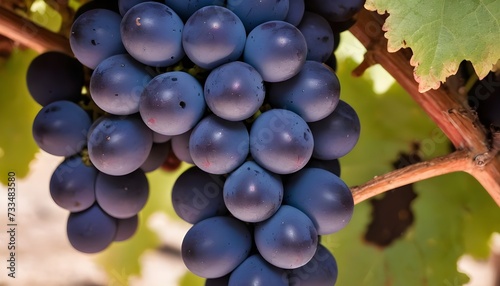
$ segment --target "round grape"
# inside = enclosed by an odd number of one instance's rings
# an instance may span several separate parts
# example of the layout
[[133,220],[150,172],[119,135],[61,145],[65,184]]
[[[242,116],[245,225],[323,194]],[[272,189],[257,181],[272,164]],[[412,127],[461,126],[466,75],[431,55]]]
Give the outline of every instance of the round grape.
[[241,121],[235,122],[222,119],[212,114],[206,117],[199,122],[193,130],[189,142],[189,148],[191,156],[194,162],[198,167],[206,172],[214,174],[224,174],[229,173],[234,170],[244,162],[249,152],[249,135],[245,126]]
[[316,251],[318,242],[318,234],[313,223],[306,214],[295,208],[284,204],[272,217],[265,221],[256,224],[254,233],[256,246],[259,252],[266,261],[279,268],[290,269],[301,267],[311,260]]
[[304,167],[311,157],[314,146],[314,140],[311,132],[306,122],[298,115],[290,111],[282,109],[272,109],[261,114],[254,122],[250,131],[250,151],[252,156],[259,165],[277,174],[289,174],[298,171]]
[[265,81],[272,82],[277,82],[286,80],[299,73],[306,60],[307,54],[307,45],[304,37],[300,31],[292,24],[282,21],[271,21],[262,24],[256,27],[248,34],[244,52],[244,61],[253,66],[261,75]]
[[243,164],[237,169],[230,174],[225,183],[223,191],[225,204],[232,215],[241,220],[247,222],[258,222],[269,218],[278,210],[281,205],[283,194],[283,186],[280,177],[267,171],[252,161],[248,161]]
[[83,211],[71,213],[68,218],[67,223],[67,234],[70,244],[77,250],[84,253],[95,253],[100,252],[107,248],[113,241],[115,237],[117,229],[116,219],[107,214],[96,204]]
[[227,217],[212,217],[199,222],[192,227],[185,236],[181,246],[182,258],[187,268],[196,275],[206,278],[217,278],[228,274],[236,268],[239,264],[245,260],[249,253],[251,248],[251,234],[244,223],[233,218]]

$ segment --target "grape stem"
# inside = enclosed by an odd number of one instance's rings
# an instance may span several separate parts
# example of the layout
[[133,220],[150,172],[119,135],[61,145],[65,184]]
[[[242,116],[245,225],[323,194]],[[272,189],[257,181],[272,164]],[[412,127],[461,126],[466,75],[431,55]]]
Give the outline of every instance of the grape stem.
[[22,17],[0,6],[0,34],[1,34],[19,43],[40,53],[48,51],[59,51],[67,54],[73,56],[68,39],[61,35],[52,32],[35,24],[29,20]]
[[428,161],[416,163],[403,168],[398,169],[380,176],[377,176],[363,185],[352,187],[351,191],[353,195],[355,204],[359,203],[389,190],[430,178],[437,176],[460,171],[469,172],[474,169],[476,162],[471,156],[470,152],[466,150],[459,150],[444,156],[435,158]]
[[[383,26],[384,22],[384,16],[363,9],[359,14],[355,25],[351,27],[350,32],[368,49],[367,58],[353,74],[358,75],[370,65],[377,63],[390,73],[395,79],[410,95],[447,136],[453,144],[457,150],[464,150],[453,154],[392,172],[379,178],[390,177],[391,184],[379,182],[377,179],[364,185],[353,189],[359,202],[393,188],[397,181],[403,181],[398,186],[454,171],[466,171],[476,178],[488,192],[495,202],[500,206],[500,159],[497,155],[498,149],[493,147],[497,144],[490,139],[491,135],[478,120],[477,116],[468,105],[467,98],[457,90],[448,85],[444,84],[437,90],[432,90],[422,93],[418,92],[418,84],[415,80],[413,68],[410,64],[411,50],[407,49],[402,49],[394,53],[389,53],[387,49],[387,40],[384,36]],[[369,186],[373,184],[380,188],[373,191]],[[465,152],[460,160],[456,157],[461,152]]]

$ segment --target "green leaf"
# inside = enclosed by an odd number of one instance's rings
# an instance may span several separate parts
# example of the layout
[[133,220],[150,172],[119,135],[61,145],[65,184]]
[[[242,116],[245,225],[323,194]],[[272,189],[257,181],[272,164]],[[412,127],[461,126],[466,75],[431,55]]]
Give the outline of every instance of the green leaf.
[[[374,286],[397,285],[413,286],[428,285],[462,285],[468,281],[468,277],[457,270],[457,261],[463,254],[470,254],[478,258],[486,258],[490,252],[489,243],[492,233],[500,231],[500,209],[475,179],[466,174],[456,173],[413,184],[417,197],[410,206],[415,220],[401,237],[386,247],[376,246],[365,239],[365,235],[372,218],[372,206],[368,201],[356,205],[353,218],[346,228],[335,234],[323,237],[322,241],[332,252],[337,260],[339,268],[338,286]],[[420,155],[426,160],[449,152],[449,144],[447,139],[428,117],[399,86],[394,85],[385,93],[378,95],[371,90],[374,81],[369,77],[353,78],[349,73],[356,65],[350,58],[340,63],[338,74],[342,87],[341,98],[352,105],[358,113],[361,123],[361,138],[353,151],[341,159],[342,178],[350,185],[363,183],[392,169],[391,163],[397,159],[400,152],[410,152],[412,142],[420,142]]]
[[180,279],[179,284],[181,286],[204,286],[205,284],[206,279],[198,276],[190,272],[188,272]]
[[411,63],[415,68],[415,78],[419,83],[419,91],[424,92],[432,88],[436,89],[447,77],[456,73],[462,60],[470,60],[479,78],[484,78],[500,58],[500,50],[498,46],[500,39],[500,1],[494,0],[458,0],[454,1],[444,0],[423,1],[377,0],[367,0],[365,7],[370,10],[376,10],[380,13],[388,12],[389,15],[384,25],[385,35],[388,40],[388,50],[392,52],[407,47],[411,48],[413,52]]
[[55,10],[43,0],[37,0],[33,2],[30,8],[29,19],[36,24],[56,33],[60,30],[62,22],[62,17],[59,12]]
[[[29,171],[29,164],[34,158],[38,148],[32,136],[32,124],[37,112],[42,108],[32,98],[28,91],[26,84],[26,72],[31,61],[37,54],[31,50],[24,50],[14,49],[10,57],[7,61],[0,63],[0,84],[2,91],[0,98],[0,174],[6,174],[11,171],[15,172],[19,179],[25,177]],[[1,183],[6,184],[7,176],[3,175],[0,178]]]

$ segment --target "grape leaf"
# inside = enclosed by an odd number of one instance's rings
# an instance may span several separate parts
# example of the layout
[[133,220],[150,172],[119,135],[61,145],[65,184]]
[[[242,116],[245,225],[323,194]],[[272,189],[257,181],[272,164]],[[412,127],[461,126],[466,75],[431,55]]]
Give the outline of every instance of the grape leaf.
[[388,50],[392,52],[407,47],[411,48],[413,52],[411,63],[415,68],[414,72],[415,78],[419,83],[420,92],[438,88],[441,82],[445,81],[447,77],[456,73],[462,60],[470,60],[480,79],[484,78],[500,58],[500,50],[498,46],[500,39],[500,1],[494,0],[460,0],[454,1],[444,0],[422,1],[378,0],[367,0],[365,6],[368,10],[376,10],[380,13],[389,13],[383,28],[386,32],[385,36],[388,40]]
[[[322,241],[332,252],[336,258],[339,266],[338,286],[351,285],[369,286],[402,285],[414,286],[421,285],[462,285],[468,281],[468,277],[457,270],[457,261],[464,254],[470,254],[478,258],[486,258],[490,252],[489,243],[492,233],[500,231],[500,210],[486,192],[475,179],[466,174],[456,173],[416,183],[413,187],[418,196],[413,202],[411,209],[414,215],[414,222],[402,236],[387,247],[379,247],[367,242],[365,236],[371,217],[372,206],[368,201],[356,205],[353,218],[346,228],[335,234],[323,237]],[[342,86],[342,96],[344,100],[352,105],[359,115],[361,123],[361,134],[360,141],[351,153],[341,159],[342,177],[349,185],[361,183],[374,176],[379,175],[391,169],[391,162],[398,158],[398,152],[408,152],[411,141],[419,142],[422,157],[426,159],[437,156],[449,151],[448,142],[438,129],[399,86],[395,85],[382,95],[374,94],[370,87],[374,82],[366,76],[357,79],[350,76],[350,71],[355,67],[355,63],[349,59],[340,63],[338,75]]]
[[198,276],[190,272],[187,272],[179,281],[179,285],[186,286],[201,286],[205,285],[205,283],[206,279]]
[[[20,179],[29,173],[29,163],[34,159],[35,155],[39,150],[32,136],[32,124],[37,112],[42,108],[32,98],[29,93],[26,84],[26,71],[31,61],[37,54],[31,50],[24,50],[14,49],[9,58],[4,62],[0,64],[0,86],[2,90],[2,94],[0,98],[0,135],[0,174],[6,174],[11,171],[15,172]],[[3,175],[0,178],[0,182],[6,184],[7,176]]]

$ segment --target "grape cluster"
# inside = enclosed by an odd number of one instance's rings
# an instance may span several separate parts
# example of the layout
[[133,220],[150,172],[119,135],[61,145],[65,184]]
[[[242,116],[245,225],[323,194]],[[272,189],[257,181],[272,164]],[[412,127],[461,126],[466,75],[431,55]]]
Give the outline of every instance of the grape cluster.
[[184,238],[181,251],[184,263],[194,274],[207,278],[206,285],[255,285],[263,282],[270,285],[334,285],[337,277],[337,265],[334,257],[320,242],[320,236],[335,233],[350,221],[354,205],[351,191],[340,178],[339,158],[351,151],[359,138],[360,124],[356,113],[350,105],[340,99],[340,83],[335,73],[336,65],[334,51],[338,45],[338,34],[352,24],[365,1],[242,0],[167,0],[163,1],[118,0],[113,7],[109,1],[93,1],[81,7],[71,29],[70,44],[75,58],[53,51],[36,57],[28,69],[27,84],[33,98],[43,106],[33,122],[33,136],[39,147],[50,154],[66,157],[53,173],[50,183],[51,196],[58,205],[70,211],[67,226],[68,241],[79,251],[90,253],[102,251],[113,242],[129,239],[137,229],[139,213],[148,200],[149,188],[146,173],[166,165],[175,166],[176,159],[193,165],[177,178],[172,191],[172,202],[177,215],[193,225]]

